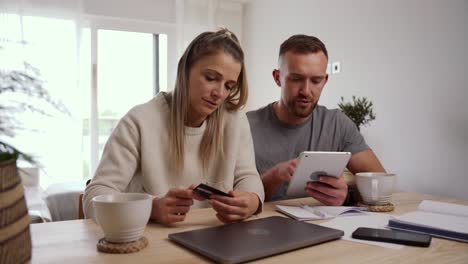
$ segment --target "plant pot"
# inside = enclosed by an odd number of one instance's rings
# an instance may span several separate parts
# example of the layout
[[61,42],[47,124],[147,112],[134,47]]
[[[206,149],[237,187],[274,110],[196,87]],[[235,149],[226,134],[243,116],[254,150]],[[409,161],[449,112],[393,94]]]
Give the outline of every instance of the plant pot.
[[32,248],[29,224],[30,220],[24,194],[24,190],[18,172],[16,164],[16,159],[12,159],[6,161],[0,162],[0,263],[4,264],[17,263],[24,263],[31,260]]

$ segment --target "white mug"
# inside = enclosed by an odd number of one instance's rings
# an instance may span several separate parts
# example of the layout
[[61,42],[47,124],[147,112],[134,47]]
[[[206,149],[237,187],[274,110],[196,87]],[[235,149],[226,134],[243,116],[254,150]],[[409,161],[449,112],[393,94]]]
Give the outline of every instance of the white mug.
[[395,179],[395,174],[391,173],[377,172],[365,172],[361,173],[356,173],[356,184],[359,192],[364,202],[371,205],[380,205],[385,204],[390,202],[391,197],[393,190]]
[[150,216],[152,204],[152,196],[141,193],[117,193],[115,194],[106,194],[97,196],[92,199],[94,208],[95,219],[101,227],[108,242],[121,243],[133,241],[137,240],[142,237],[145,228]]

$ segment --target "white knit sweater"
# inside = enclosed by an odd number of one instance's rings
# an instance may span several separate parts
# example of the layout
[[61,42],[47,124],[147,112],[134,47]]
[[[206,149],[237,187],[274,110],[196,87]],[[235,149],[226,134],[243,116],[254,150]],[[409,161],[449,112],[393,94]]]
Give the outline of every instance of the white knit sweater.
[[[259,175],[256,169],[252,139],[247,119],[244,112],[225,112],[223,126],[224,132],[224,144],[225,156],[224,160],[216,160],[212,162],[206,173],[204,173],[199,158],[199,146],[206,127],[206,121],[198,128],[186,127],[184,158],[184,167],[180,174],[175,175],[169,168],[169,117],[170,109],[162,93],[161,93],[147,103],[134,107],[122,118],[112,133],[106,145],[99,165],[93,179],[86,189],[84,197],[84,211],[87,218],[93,217],[92,198],[98,195],[119,192],[142,192],[161,197],[165,195],[169,189],[176,187],[186,188],[192,184],[205,183],[225,191],[233,190],[241,190],[256,193],[263,203],[264,197],[264,189]],[[195,201],[194,207],[206,207],[208,203]]]

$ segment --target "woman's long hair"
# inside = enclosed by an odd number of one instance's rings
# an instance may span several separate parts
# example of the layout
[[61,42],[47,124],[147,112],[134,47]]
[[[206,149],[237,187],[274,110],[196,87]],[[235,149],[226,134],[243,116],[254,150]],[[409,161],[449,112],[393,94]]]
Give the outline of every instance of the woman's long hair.
[[220,52],[224,52],[232,56],[235,60],[241,64],[241,71],[235,88],[231,90],[224,102],[211,114],[206,118],[207,126],[201,141],[199,152],[199,156],[204,170],[208,168],[209,164],[213,157],[224,158],[223,133],[222,125],[224,111],[234,111],[239,109],[246,104],[248,93],[247,79],[244,62],[244,54],[237,38],[232,32],[226,29],[221,29],[214,32],[205,32],[197,36],[189,45],[180,59],[178,65],[177,78],[174,90],[171,94],[170,133],[170,159],[172,167],[177,173],[184,167],[184,149],[185,127],[187,121],[189,102],[189,89],[188,85],[189,73],[192,67],[197,61],[206,56],[215,54]]

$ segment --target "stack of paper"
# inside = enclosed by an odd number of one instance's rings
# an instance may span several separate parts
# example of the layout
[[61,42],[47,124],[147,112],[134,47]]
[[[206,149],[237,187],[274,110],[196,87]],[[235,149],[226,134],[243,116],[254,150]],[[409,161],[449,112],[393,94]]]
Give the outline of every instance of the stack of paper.
[[345,235],[341,239],[348,240],[354,242],[372,245],[379,246],[392,249],[400,249],[405,247],[403,245],[391,243],[372,241],[356,239],[352,238],[352,234],[357,228],[362,227],[367,227],[371,228],[384,229],[390,219],[390,215],[383,213],[375,213],[369,212],[364,215],[355,216],[351,217],[338,217],[324,223],[321,223],[320,225],[344,231]]

